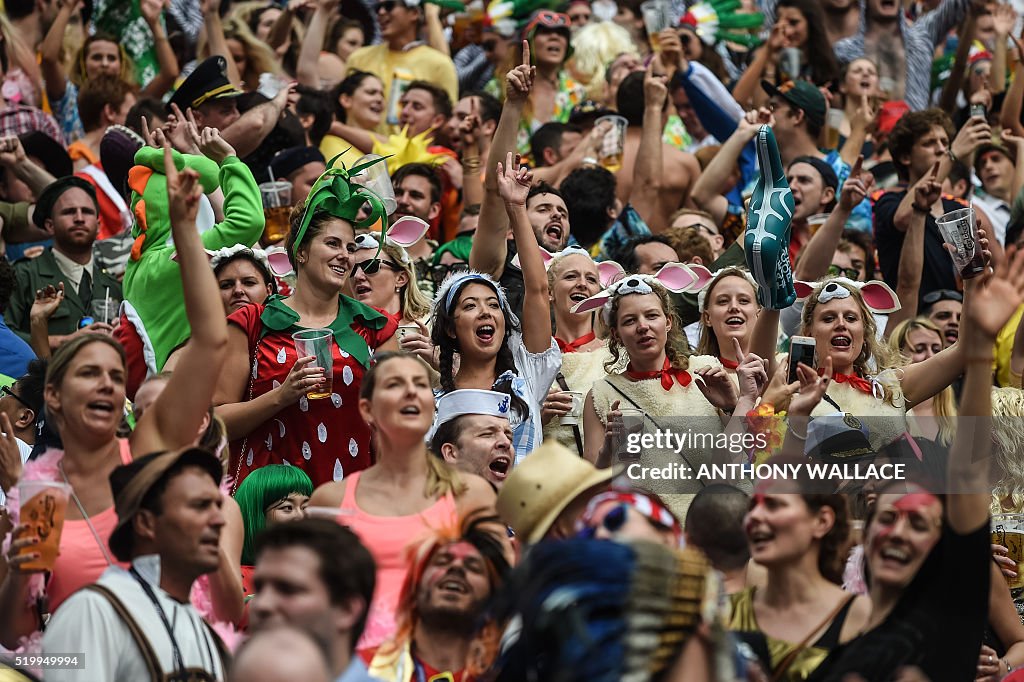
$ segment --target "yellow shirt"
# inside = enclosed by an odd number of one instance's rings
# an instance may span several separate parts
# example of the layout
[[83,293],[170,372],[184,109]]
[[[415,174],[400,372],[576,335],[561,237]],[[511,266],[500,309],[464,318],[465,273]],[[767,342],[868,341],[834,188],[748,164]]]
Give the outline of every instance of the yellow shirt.
[[352,168],[364,153],[346,140],[340,137],[333,135],[325,135],[321,142],[319,149],[325,160],[329,162],[336,156],[340,154],[342,156],[339,160],[347,168]]
[[373,73],[382,80],[387,104],[387,115],[381,122],[379,133],[398,132],[399,101],[407,86],[414,80],[428,81],[440,87],[448,93],[453,105],[458,99],[458,80],[454,64],[451,59],[435,49],[422,44],[400,51],[392,51],[386,43],[359,48],[350,55],[347,64],[350,71],[359,70]]
[[997,384],[1001,387],[1020,387],[1021,383],[1020,376],[1013,377],[1011,373],[1010,364],[1015,334],[1024,314],[1024,305],[1021,305],[997,336],[995,344],[995,371]]

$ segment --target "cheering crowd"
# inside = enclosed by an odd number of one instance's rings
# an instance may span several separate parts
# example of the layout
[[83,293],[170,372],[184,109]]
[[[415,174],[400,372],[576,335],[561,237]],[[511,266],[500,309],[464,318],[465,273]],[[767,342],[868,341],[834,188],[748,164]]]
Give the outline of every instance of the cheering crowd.
[[[1024,2],[975,0],[415,0],[0,0],[0,538],[0,680],[318,682],[620,681],[711,682],[1024,682]],[[807,464],[830,464],[843,475],[816,479]]]

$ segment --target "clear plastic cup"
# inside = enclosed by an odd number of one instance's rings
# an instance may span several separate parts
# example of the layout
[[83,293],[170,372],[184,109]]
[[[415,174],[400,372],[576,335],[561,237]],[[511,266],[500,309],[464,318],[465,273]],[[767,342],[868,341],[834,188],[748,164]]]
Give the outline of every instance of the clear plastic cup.
[[296,332],[292,335],[298,358],[313,356],[316,358],[312,367],[323,368],[323,383],[308,391],[306,395],[308,399],[322,399],[331,397],[333,385],[333,346],[334,342],[333,333],[330,329],[310,329]]
[[964,280],[973,278],[983,274],[985,268],[984,257],[978,241],[977,227],[975,213],[973,206],[949,212],[938,218],[936,222],[945,242],[953,247],[952,257],[957,271]]
[[[364,186],[380,198],[388,215],[392,215],[397,208],[397,203],[394,190],[388,170],[387,161],[377,163],[363,170],[351,178],[354,182]],[[365,155],[358,160],[355,165],[359,165],[364,163],[383,158],[379,155],[370,153]]]
[[572,406],[569,412],[560,418],[559,423],[563,426],[577,426],[582,416],[584,401],[584,392],[567,391],[572,399]]
[[614,173],[621,169],[623,160],[624,152],[626,131],[628,126],[628,120],[621,116],[615,115],[601,116],[595,122],[595,126],[604,125],[610,127],[604,136],[598,155],[601,166]]
[[286,238],[289,230],[289,215],[291,210],[292,196],[292,183],[285,181],[262,182],[259,186],[263,202],[265,218],[265,227],[263,237],[264,243],[268,245],[280,242]]
[[826,119],[826,149],[838,149],[840,138],[840,130],[844,117],[844,111],[841,109],[831,108],[827,110]]
[[27,572],[51,571],[59,552],[60,540],[67,506],[72,488],[63,482],[30,480],[19,482],[19,515],[20,523],[28,525],[27,535],[21,537],[37,537],[40,543],[24,548],[21,554],[39,553],[40,557],[21,565],[21,570]]
[[655,52],[660,51],[660,40],[659,33],[667,28],[670,28],[672,23],[670,3],[663,0],[649,0],[640,5],[641,13],[651,47]]

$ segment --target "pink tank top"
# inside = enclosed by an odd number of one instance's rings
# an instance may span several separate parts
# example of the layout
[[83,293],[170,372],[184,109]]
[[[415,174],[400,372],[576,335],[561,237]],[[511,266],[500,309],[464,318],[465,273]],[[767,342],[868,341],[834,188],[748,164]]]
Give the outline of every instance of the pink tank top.
[[414,515],[387,517],[370,515],[359,508],[356,499],[356,491],[361,471],[347,477],[345,493],[341,506],[342,514],[338,520],[356,533],[373,556],[377,565],[376,588],[364,632],[356,649],[375,648],[394,635],[396,626],[395,618],[401,590],[408,568],[405,555],[406,548],[423,537],[429,529],[450,526],[457,521],[458,516],[454,496],[449,492],[424,511]]
[[[65,520],[61,535],[59,553],[46,591],[50,613],[54,613],[61,603],[79,589],[96,581],[108,567],[105,555],[89,527],[88,521],[83,520]],[[89,518],[105,546],[117,524],[116,510],[112,507]],[[129,441],[125,439],[118,439],[122,464],[129,464],[132,460]],[[128,564],[119,562],[117,565],[127,568]]]

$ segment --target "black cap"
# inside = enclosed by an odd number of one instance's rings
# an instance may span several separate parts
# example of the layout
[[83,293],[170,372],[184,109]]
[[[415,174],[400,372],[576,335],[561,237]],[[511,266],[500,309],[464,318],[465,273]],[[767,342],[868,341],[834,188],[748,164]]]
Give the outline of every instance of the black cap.
[[768,81],[762,80],[761,85],[765,92],[772,96],[780,97],[786,100],[789,104],[802,110],[810,120],[820,126],[825,124],[827,105],[825,97],[819,89],[811,83],[802,80],[785,82],[777,87]]
[[213,56],[200,63],[190,75],[182,83],[167,104],[167,110],[171,112],[171,105],[177,105],[183,112],[190,108],[196,108],[209,100],[230,97],[235,97],[243,93],[229,81],[227,74],[227,62],[223,56]]
[[797,163],[802,163],[810,165],[815,168],[822,180],[825,187],[829,187],[838,192],[839,181],[834,169],[825,160],[810,156],[801,156],[790,162],[790,167]]
[[593,100],[588,99],[573,107],[569,116],[568,123],[572,125],[584,126],[594,122],[598,118],[615,113],[603,105]]
[[56,178],[73,175],[74,171],[73,163],[67,151],[63,145],[45,133],[38,131],[34,131],[18,136],[27,156],[37,159],[41,162],[46,171]]
[[37,199],[36,205],[33,215],[33,223],[43,230],[46,219],[50,218],[54,205],[67,189],[78,188],[86,192],[91,198],[99,211],[95,187],[85,179],[72,175],[60,178],[46,187]]
[[299,147],[293,147],[279,151],[273,158],[270,164],[274,177],[280,179],[285,178],[309,163],[320,163],[326,165],[326,160],[320,151],[314,147],[303,146]]

